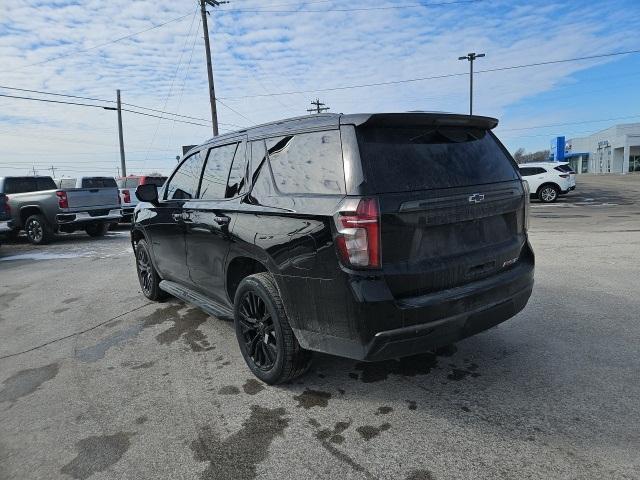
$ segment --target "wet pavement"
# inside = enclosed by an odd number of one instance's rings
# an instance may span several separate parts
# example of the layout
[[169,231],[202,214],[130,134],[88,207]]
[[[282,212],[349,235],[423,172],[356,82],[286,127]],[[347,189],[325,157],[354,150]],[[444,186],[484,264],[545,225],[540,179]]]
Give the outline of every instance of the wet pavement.
[[637,293],[640,265],[640,176],[628,177],[578,177],[578,190],[549,206],[532,203],[531,238],[536,254],[536,288],[527,308],[508,322],[447,349],[410,358],[370,364],[316,354],[310,373],[288,385],[270,387],[254,379],[242,361],[231,325],[174,300],[154,305],[140,294],[126,228],[120,228],[101,240],[78,234],[63,236],[53,245],[36,248],[22,242],[0,246],[0,479],[285,479],[314,478],[419,480],[520,478],[579,479],[640,479],[640,386],[639,382],[640,298]]

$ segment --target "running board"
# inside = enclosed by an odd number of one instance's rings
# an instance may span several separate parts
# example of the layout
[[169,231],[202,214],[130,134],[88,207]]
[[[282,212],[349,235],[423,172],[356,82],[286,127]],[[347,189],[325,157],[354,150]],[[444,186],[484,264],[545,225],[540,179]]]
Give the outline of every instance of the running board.
[[210,315],[227,320],[233,320],[234,317],[232,309],[217,302],[203,295],[172,281],[162,280],[159,285],[160,289],[178,298],[199,308]]

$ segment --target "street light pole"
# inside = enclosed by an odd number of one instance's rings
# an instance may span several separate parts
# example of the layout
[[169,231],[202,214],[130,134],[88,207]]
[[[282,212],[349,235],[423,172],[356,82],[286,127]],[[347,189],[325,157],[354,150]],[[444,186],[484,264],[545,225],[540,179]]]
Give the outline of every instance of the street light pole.
[[459,60],[465,60],[469,61],[470,65],[470,90],[469,95],[470,93],[469,104],[469,115],[473,115],[473,72],[474,74],[473,67],[473,62],[478,58],[485,57],[485,54],[468,53],[466,56],[459,57]]

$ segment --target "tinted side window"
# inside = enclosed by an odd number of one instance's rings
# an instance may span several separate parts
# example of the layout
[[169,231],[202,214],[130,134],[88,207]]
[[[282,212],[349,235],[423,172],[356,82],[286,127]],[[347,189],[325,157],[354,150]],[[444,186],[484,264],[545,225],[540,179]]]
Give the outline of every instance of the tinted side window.
[[118,187],[114,179],[107,177],[93,177],[91,178],[82,178],[82,188],[113,188]]
[[535,170],[535,174],[542,174],[547,173],[547,170],[544,168],[540,167],[533,169]]
[[55,182],[52,178],[48,177],[45,177],[41,178],[37,178],[36,183],[36,187],[37,191],[51,190],[56,189],[58,188],[55,183]]
[[274,189],[272,185],[271,174],[269,166],[266,160],[267,154],[265,143],[263,140],[251,142],[251,182],[253,186],[251,192],[250,201],[253,203],[263,203],[266,198],[274,196]]
[[237,148],[229,174],[229,178],[228,178],[225,197],[228,198],[232,198],[244,193],[246,185],[247,168],[246,147],[246,142],[242,142]]
[[200,199],[220,199],[225,198],[226,187],[230,169],[238,144],[236,143],[210,149],[203,175],[200,191]]
[[269,146],[269,161],[278,191],[287,194],[318,194],[325,195],[345,193],[345,186],[340,135],[338,130],[305,133],[279,139],[273,146]]
[[145,177],[144,182],[144,184],[153,184],[157,186],[158,187],[162,187],[166,181],[167,177]]
[[5,184],[4,189],[6,194],[13,194],[31,192],[37,190],[36,181],[34,178],[24,177],[19,177],[15,178],[9,178],[5,179]]
[[186,159],[178,168],[169,181],[165,195],[165,199],[191,199],[196,198],[197,191],[206,151],[197,152]]
[[528,176],[534,175],[533,168],[528,167],[524,167],[519,169],[521,176],[525,177]]

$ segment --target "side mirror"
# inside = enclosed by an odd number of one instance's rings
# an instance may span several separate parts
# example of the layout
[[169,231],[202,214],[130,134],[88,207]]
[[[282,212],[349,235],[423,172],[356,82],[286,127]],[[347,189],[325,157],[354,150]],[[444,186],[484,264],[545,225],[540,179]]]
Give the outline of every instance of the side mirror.
[[152,204],[157,207],[158,203],[158,193],[157,186],[153,184],[145,184],[137,186],[135,194],[138,200],[142,202],[147,202]]

